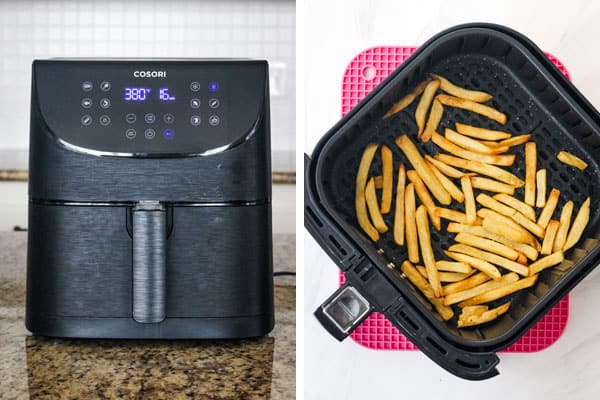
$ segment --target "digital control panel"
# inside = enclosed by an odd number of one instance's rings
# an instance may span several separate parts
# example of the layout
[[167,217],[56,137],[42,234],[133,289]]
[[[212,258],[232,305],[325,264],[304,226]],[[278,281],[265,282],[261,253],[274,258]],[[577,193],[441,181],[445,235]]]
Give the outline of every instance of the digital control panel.
[[127,155],[194,154],[211,153],[235,144],[248,135],[262,115],[267,81],[266,62],[252,61],[185,61],[136,63],[131,61],[49,61],[34,62],[35,82],[39,107],[50,129],[61,140],[84,151],[89,150],[108,155]]

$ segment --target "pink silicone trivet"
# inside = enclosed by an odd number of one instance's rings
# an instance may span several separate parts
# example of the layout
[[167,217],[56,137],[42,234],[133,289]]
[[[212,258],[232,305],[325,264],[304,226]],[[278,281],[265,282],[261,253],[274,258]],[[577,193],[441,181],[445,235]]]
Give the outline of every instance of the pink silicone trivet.
[[[348,112],[416,50],[416,47],[375,47],[366,50],[356,56],[350,63],[345,72],[342,84],[342,117]],[[503,351],[508,352],[535,352],[546,348],[555,342],[562,334],[566,326],[569,313],[569,299],[568,294],[559,302],[518,341]],[[388,350],[419,350],[394,327],[382,314],[373,313],[351,334],[351,338],[358,343],[371,349]],[[550,54],[546,53],[548,57],[570,81],[570,75],[560,60]],[[344,283],[344,275],[340,272],[340,284]]]

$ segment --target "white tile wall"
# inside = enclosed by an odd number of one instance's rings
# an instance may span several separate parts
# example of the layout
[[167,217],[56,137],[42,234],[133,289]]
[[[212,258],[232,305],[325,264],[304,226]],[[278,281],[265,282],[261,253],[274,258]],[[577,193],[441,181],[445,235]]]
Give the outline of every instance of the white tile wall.
[[169,1],[147,0],[62,1],[40,0],[0,0],[0,148],[26,148],[28,144],[30,77],[31,61],[37,58],[62,57],[239,57],[262,58],[269,60],[271,67],[271,87],[272,145],[273,151],[288,155],[291,170],[294,164],[295,134],[295,2],[291,0],[179,0]]

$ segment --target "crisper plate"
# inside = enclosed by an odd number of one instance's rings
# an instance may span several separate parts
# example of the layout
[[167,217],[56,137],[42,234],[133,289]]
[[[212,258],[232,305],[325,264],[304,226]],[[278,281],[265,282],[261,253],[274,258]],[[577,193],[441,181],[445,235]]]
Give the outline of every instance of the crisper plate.
[[[413,46],[395,46],[393,47],[376,47],[370,48],[360,53],[351,61],[346,69],[342,83],[342,118],[346,114],[418,48]],[[515,343],[501,352],[509,352],[524,353],[540,351],[548,347],[558,340],[565,328],[569,317],[569,296],[567,295],[560,301],[539,321],[524,335]],[[354,341],[368,348],[380,350],[419,350],[416,346],[409,340],[383,315],[379,313],[373,313],[356,328],[350,336]],[[548,57],[565,76],[570,80],[570,74],[562,62],[551,54],[545,53]],[[340,271],[340,285],[345,282],[344,273]]]

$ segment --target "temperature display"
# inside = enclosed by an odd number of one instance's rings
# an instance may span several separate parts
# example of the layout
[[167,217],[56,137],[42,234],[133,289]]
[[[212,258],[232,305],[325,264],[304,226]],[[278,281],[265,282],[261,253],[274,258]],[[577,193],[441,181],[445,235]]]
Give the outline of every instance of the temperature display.
[[169,88],[160,88],[159,90],[159,94],[158,99],[161,101],[173,101],[176,99],[175,96],[171,95],[169,92]]
[[151,91],[151,88],[133,87],[126,87],[125,90],[124,101],[145,101],[148,97]]

